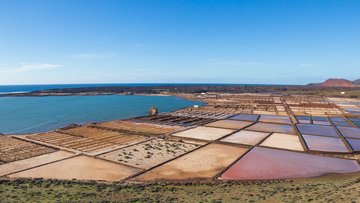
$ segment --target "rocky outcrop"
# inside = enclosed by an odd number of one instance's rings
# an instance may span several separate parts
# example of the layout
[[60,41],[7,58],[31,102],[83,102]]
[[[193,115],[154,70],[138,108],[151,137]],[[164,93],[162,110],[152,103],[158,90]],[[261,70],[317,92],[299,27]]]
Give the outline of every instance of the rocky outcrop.
[[313,85],[323,87],[355,87],[360,86],[355,83],[349,80],[343,79],[330,79],[326,80],[327,81],[321,83],[311,84],[309,85]]

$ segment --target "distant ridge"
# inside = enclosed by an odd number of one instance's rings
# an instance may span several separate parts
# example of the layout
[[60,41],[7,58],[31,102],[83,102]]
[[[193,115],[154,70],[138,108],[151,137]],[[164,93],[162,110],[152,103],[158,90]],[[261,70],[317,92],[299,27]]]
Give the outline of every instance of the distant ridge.
[[[359,86],[356,82],[356,81],[353,82],[349,80],[343,79],[337,79],[331,78],[333,79],[329,79],[321,83],[313,83],[308,85],[310,85],[324,87],[355,87]],[[360,80],[356,80],[359,82],[360,84]]]
[[353,81],[355,84],[360,85],[360,79]]

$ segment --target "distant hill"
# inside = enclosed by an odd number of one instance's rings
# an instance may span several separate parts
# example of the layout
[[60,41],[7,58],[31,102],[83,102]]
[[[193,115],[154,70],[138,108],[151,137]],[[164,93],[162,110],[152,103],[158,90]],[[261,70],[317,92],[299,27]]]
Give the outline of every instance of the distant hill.
[[360,85],[360,79],[353,81],[354,83]]
[[[354,87],[359,86],[358,84],[349,80],[343,79],[329,79],[321,83],[313,83],[308,85],[310,85],[324,87]],[[357,81],[360,83],[360,82],[358,79]]]

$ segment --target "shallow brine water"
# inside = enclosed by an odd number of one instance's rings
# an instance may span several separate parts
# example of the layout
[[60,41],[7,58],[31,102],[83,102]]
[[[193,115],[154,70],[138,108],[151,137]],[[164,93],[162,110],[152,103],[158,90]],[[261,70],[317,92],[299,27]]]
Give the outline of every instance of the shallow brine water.
[[74,123],[100,122],[146,115],[151,106],[157,106],[160,112],[166,112],[195,105],[203,105],[203,102],[192,101],[177,97],[169,96],[139,96],[135,95],[131,96],[119,95],[106,95],[104,96],[60,96],[38,97],[0,97],[0,133],[7,134],[22,134],[48,131]]

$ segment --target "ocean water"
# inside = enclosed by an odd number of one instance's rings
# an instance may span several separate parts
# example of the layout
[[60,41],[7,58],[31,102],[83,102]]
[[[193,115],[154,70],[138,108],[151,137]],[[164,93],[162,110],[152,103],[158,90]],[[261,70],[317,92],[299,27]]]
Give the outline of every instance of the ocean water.
[[82,124],[82,123],[107,121],[147,115],[148,110],[152,106],[156,106],[160,112],[167,112],[195,105],[204,105],[202,102],[186,100],[182,98],[171,96],[140,96],[134,95],[130,96],[120,95],[107,95],[103,96],[60,96],[38,97],[0,97],[0,133],[7,134],[22,134],[48,131],[74,123]]

